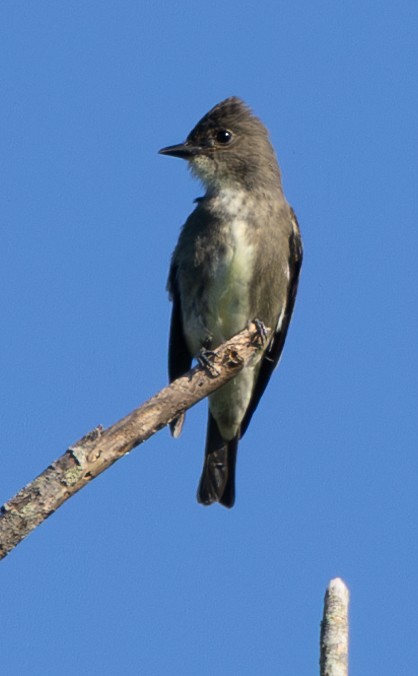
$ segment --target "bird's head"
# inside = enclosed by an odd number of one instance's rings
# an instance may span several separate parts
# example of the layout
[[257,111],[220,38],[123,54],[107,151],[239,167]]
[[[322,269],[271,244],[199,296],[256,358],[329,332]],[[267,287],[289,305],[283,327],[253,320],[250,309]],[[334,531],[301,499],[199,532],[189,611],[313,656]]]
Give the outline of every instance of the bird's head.
[[181,158],[187,160],[192,171],[209,190],[238,185],[251,188],[260,183],[265,184],[271,182],[280,185],[280,173],[272,146],[269,140],[267,129],[242,100],[236,97],[231,97],[218,104],[201,119],[190,133],[185,142],[164,148],[158,151],[162,154]]

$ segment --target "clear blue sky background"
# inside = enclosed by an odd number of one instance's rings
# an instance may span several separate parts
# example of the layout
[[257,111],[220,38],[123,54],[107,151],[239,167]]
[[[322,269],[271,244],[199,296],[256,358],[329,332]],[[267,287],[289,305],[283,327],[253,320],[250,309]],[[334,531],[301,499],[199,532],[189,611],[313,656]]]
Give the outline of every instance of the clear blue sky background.
[[165,289],[169,260],[180,228],[201,190],[181,161],[156,155],[160,147],[181,141],[207,109],[231,94],[242,96],[268,126],[281,163],[286,194],[297,213],[304,238],[305,258],[297,307],[282,361],[240,447],[236,506],[232,511],[198,506],[194,497],[203,457],[206,403],[190,412],[182,437],[174,442],[164,429],[66,504],[0,564],[1,668],[4,675],[238,675],[275,674],[306,676],[317,673],[319,625],[324,592],[330,577],[343,576],[351,590],[351,674],[388,676],[418,673],[418,563],[417,208],[418,2],[249,1],[30,1],[5,0],[0,7],[1,110],[0,379],[1,452],[0,503],[5,501],[98,422],[109,426],[166,384],[166,351],[170,309]]

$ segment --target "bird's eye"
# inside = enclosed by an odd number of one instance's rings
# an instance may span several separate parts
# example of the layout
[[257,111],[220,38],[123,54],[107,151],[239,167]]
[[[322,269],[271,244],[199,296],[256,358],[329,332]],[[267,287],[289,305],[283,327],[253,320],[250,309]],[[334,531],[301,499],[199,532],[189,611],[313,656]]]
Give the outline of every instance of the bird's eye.
[[224,145],[229,144],[232,139],[232,133],[226,129],[222,129],[217,132],[216,137],[216,141],[221,144]]

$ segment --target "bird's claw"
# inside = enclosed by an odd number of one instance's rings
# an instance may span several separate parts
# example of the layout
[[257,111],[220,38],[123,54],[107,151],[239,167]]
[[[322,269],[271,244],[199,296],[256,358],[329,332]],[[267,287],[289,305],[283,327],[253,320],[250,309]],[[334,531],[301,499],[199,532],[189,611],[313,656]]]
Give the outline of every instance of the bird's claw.
[[268,335],[266,328],[263,322],[256,318],[253,321],[256,327],[256,333],[253,339],[254,343],[258,344],[261,346],[263,346],[267,339]]
[[220,375],[220,372],[213,362],[216,356],[215,352],[207,348],[203,347],[198,354],[196,358],[198,363],[202,368],[206,370],[208,374],[212,377],[216,377]]

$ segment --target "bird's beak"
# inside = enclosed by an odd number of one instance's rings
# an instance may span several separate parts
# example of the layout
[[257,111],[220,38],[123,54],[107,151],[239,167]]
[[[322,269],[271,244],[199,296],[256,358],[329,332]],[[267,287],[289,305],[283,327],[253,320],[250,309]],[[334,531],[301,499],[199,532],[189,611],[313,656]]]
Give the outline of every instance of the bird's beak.
[[202,149],[200,147],[192,145],[186,141],[185,143],[170,146],[163,148],[158,151],[160,155],[161,154],[180,158],[188,160],[199,153]]

